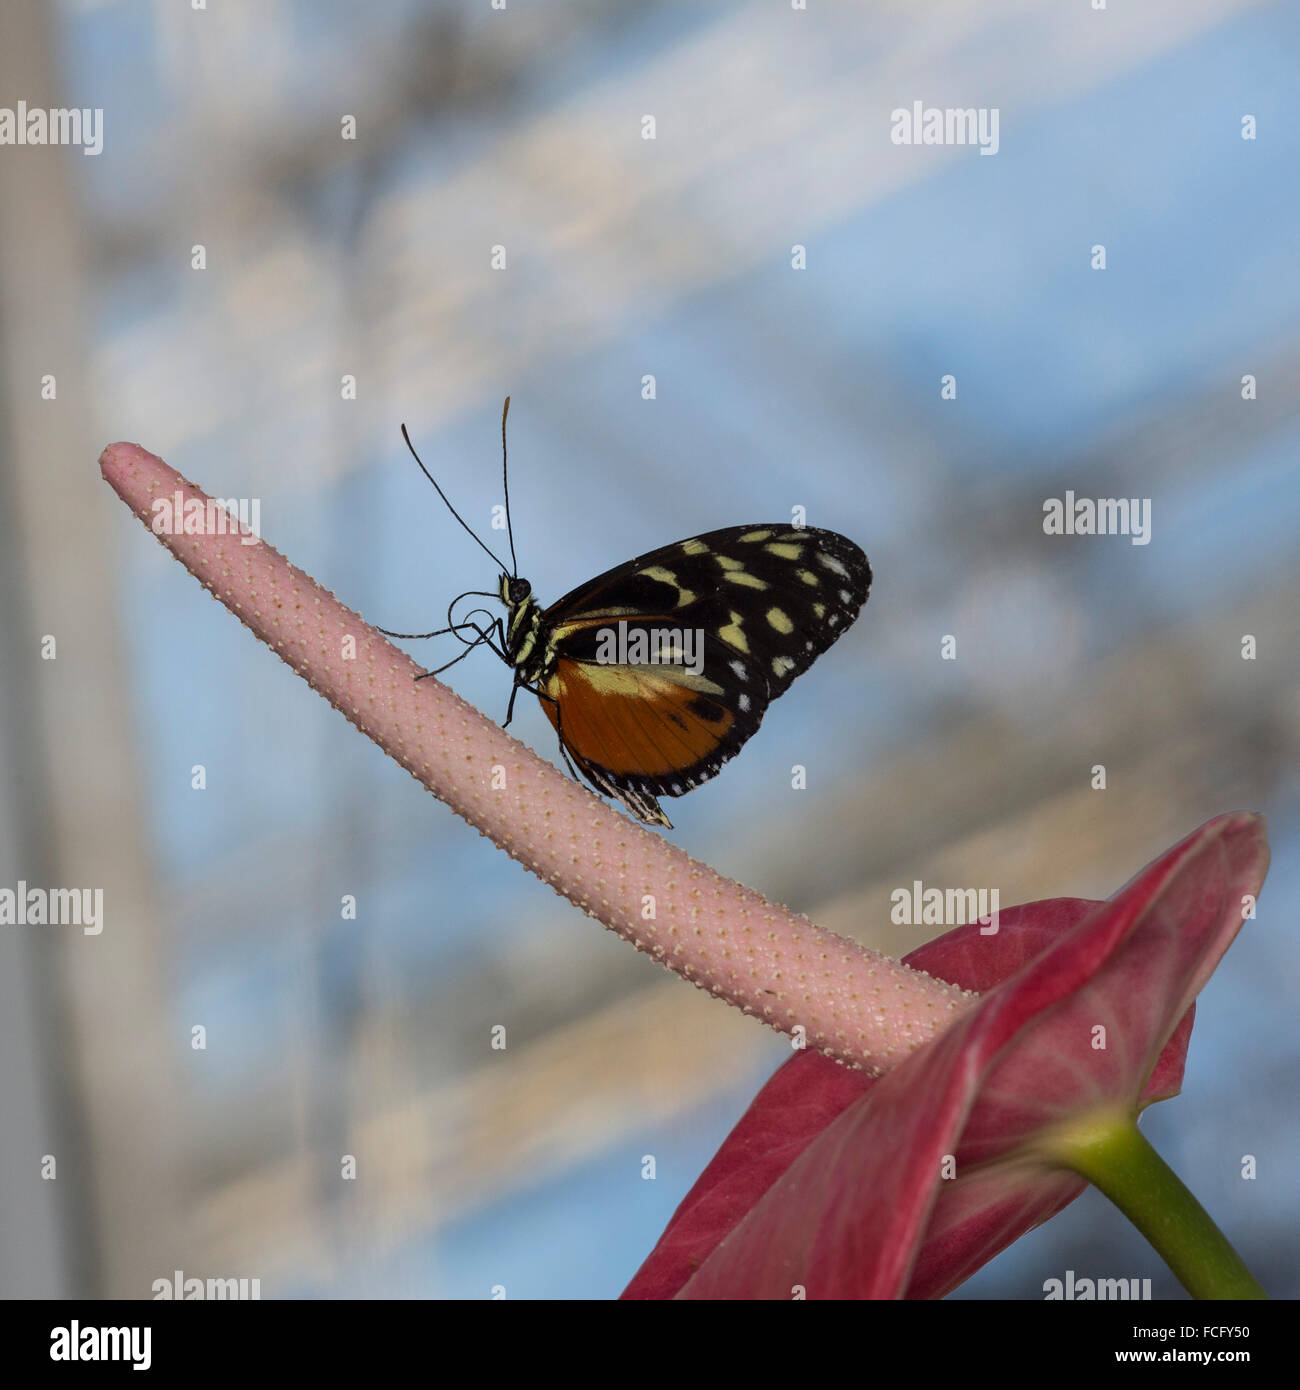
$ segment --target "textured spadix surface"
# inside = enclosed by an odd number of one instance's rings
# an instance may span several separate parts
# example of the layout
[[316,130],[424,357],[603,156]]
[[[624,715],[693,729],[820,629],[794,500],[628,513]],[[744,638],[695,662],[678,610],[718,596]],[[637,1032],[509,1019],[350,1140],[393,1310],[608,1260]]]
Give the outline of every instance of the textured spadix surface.
[[119,442],[103,451],[101,473],[133,511],[210,592],[343,714],[457,813],[583,910],[690,981],[787,1033],[803,1027],[809,1045],[872,1073],[886,1070],[939,1032],[972,1002],[961,990],[865,950],[719,875],[623,815],[541,759],[435,679],[415,681],[422,668],[270,546],[225,528],[161,534],[153,524],[177,509],[153,507],[180,494],[183,512],[207,507],[206,494],[141,446]]

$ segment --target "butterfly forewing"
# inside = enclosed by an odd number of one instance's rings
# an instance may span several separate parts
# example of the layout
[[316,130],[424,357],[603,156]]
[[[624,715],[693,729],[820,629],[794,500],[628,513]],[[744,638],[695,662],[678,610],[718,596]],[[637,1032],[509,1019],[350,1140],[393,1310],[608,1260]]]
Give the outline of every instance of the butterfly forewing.
[[[835,531],[760,523],[716,531],[663,547],[612,569],[562,598],[544,612],[542,639],[554,654],[553,670],[543,685],[544,706],[574,761],[597,786],[624,801],[642,819],[668,824],[652,798],[680,795],[713,776],[758,728],[765,710],[854,621],[868,594],[872,574],[863,551]],[[629,648],[635,647],[635,634],[667,634],[667,649],[684,660],[653,663],[609,660],[610,634],[620,628]]]

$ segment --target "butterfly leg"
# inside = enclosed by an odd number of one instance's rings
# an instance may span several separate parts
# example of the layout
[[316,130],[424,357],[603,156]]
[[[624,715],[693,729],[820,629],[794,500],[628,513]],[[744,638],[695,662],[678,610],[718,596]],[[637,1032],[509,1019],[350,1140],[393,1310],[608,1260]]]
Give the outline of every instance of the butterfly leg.
[[516,680],[511,692],[506,718],[502,725],[503,729],[508,728],[513,718],[515,700],[520,689],[528,690],[540,699],[548,701],[556,706],[560,751],[568,770],[575,780],[582,781],[569,758],[564,743],[562,729],[562,719],[558,701],[538,687],[521,680]]
[[422,640],[450,634],[456,635],[462,642],[467,641],[461,635],[462,630],[467,629],[473,630],[477,635],[475,640],[466,644],[471,649],[486,640],[492,646],[491,639],[494,626],[501,640],[501,648],[494,646],[493,650],[505,659],[503,634],[500,633],[501,623],[500,618],[485,631],[475,623],[467,619],[444,628],[421,634],[402,633],[382,628],[375,629],[389,637],[401,640]]
[[508,728],[513,718],[515,699],[520,688],[526,688],[521,681],[516,680],[512,688],[508,706],[506,718],[502,725],[503,730]]
[[415,678],[417,681],[440,675],[476,650],[480,643],[476,641],[468,644],[460,654],[438,668],[424,672]]
[[[465,649],[456,657],[438,668],[426,672],[414,679],[418,680],[440,674],[467,656],[479,646],[485,644],[507,664],[512,664],[502,645],[498,645],[492,641],[494,626],[499,637],[503,638],[499,618],[493,626],[489,626],[486,630],[467,620],[442,631],[447,632],[454,632],[458,639],[465,643]],[[476,638],[472,641],[467,641],[459,634],[462,628],[468,628],[476,633]]]
[[557,700],[538,687],[527,686],[538,698],[555,705],[557,717],[557,733],[561,755],[569,772],[579,784],[583,784],[583,779],[575,768],[568,754],[563,734],[562,719],[562,708]]
[[390,637],[402,640],[421,640],[435,637],[458,631],[459,628],[470,625],[465,623],[461,623],[423,634],[416,634],[402,633],[377,627],[376,630]]
[[561,754],[570,773],[581,783],[581,778],[574,768],[564,744],[562,729],[562,717],[559,702],[540,688],[519,679],[512,688],[506,719],[501,728],[507,728],[512,721],[516,696],[520,689],[528,690],[539,698],[555,705],[557,712],[557,732],[559,736]]
[[[468,627],[476,633],[476,639],[468,645],[472,648],[485,643],[506,665],[513,665],[506,649],[506,642],[504,629],[501,618],[492,619],[492,615],[482,608],[471,612],[452,630]],[[478,612],[483,612],[490,620],[485,629],[472,620]]]

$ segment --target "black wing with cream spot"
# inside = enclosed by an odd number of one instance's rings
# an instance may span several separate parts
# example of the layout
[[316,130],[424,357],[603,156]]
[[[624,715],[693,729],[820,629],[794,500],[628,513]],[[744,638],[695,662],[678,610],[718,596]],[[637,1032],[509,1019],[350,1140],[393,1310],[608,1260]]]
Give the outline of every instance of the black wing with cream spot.
[[[543,615],[543,639],[551,648],[565,678],[555,689],[562,729],[566,706],[572,735],[564,741],[586,776],[607,793],[611,785],[634,795],[624,803],[644,819],[644,798],[681,795],[716,774],[758,728],[768,705],[852,624],[868,595],[872,575],[865,554],[855,543],[832,531],[779,524],[755,524],[716,531],[659,548],[606,572],[553,604]],[[600,633],[622,621],[627,629],[703,631],[703,669],[695,679],[669,666],[621,669],[645,695],[628,701],[626,679],[616,699],[612,681],[598,669]]]

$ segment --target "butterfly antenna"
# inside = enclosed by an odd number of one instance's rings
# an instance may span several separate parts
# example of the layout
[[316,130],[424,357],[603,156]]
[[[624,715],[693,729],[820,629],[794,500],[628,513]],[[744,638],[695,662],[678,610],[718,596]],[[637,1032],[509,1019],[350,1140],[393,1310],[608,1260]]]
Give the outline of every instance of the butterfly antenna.
[[409,451],[428,480],[434,487],[448,509],[461,526],[504,572],[504,564],[484,543],[468,525],[452,505],[446,495],[421,460],[410,439],[405,424],[401,424],[401,432]]
[[507,452],[506,441],[506,422],[511,398],[507,396],[504,403],[502,419],[503,473],[503,486],[505,501],[508,534],[512,564],[511,573],[512,577],[517,577],[517,566],[510,513],[508,486]]

